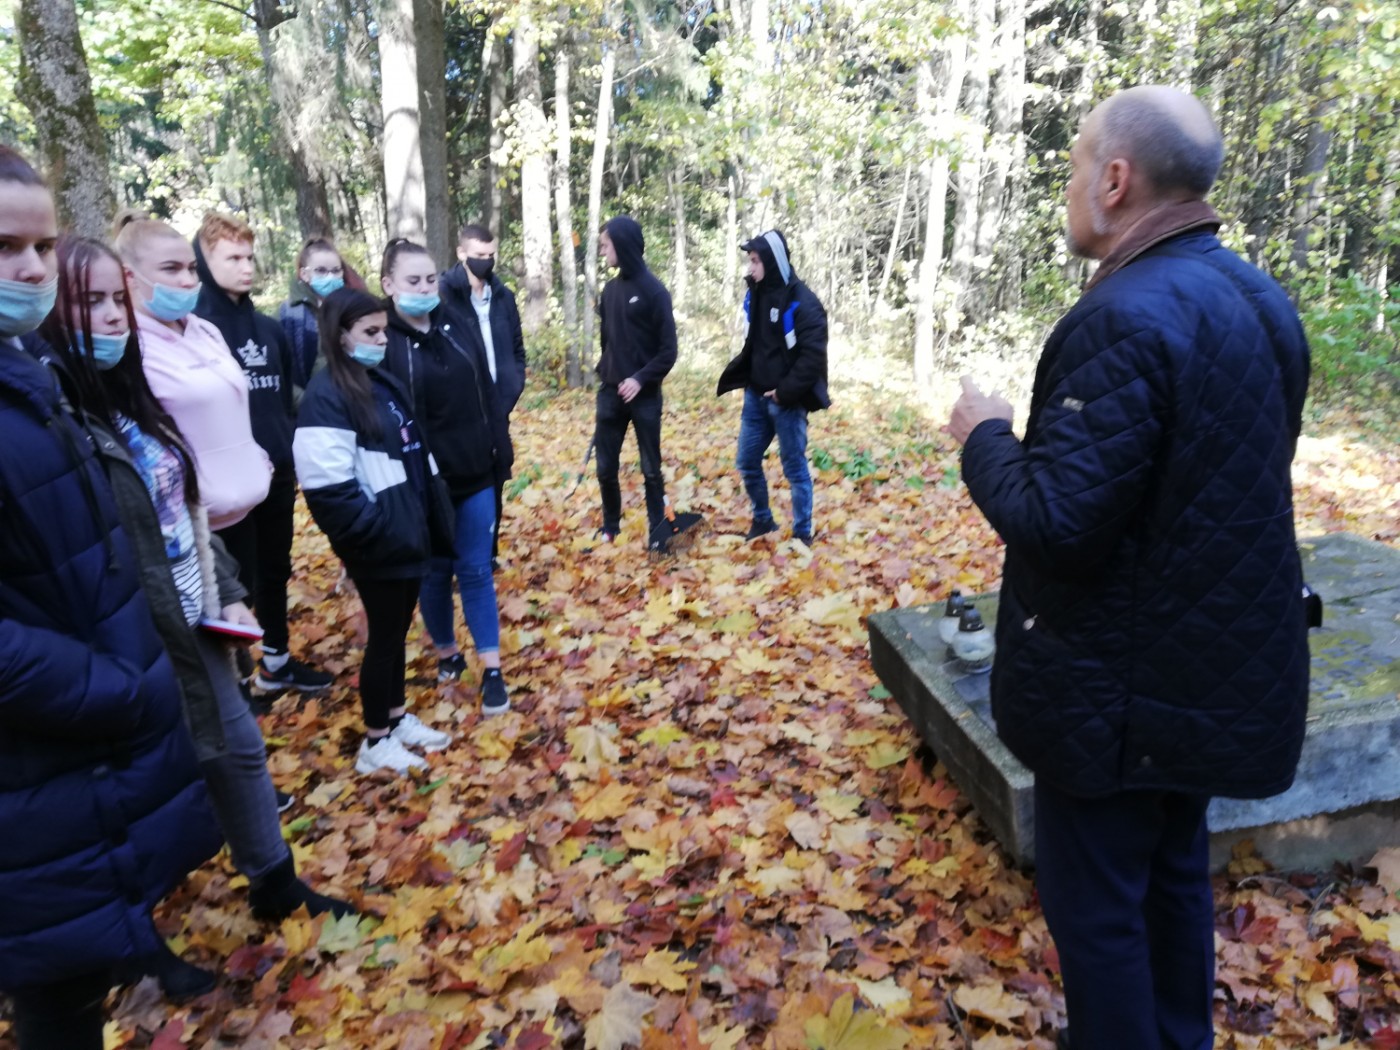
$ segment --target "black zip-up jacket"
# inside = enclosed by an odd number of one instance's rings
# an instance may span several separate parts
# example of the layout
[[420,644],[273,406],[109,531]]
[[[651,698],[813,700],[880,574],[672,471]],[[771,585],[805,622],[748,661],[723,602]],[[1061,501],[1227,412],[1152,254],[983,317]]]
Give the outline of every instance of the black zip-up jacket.
[[194,312],[218,328],[248,378],[250,419],[254,439],[267,453],[275,468],[288,470],[292,465],[292,443],[295,415],[291,348],[278,321],[256,310],[250,295],[243,295],[236,302],[215,283],[196,236],[194,246],[202,289]]
[[415,418],[419,420],[453,500],[458,502],[495,484],[497,452],[504,416],[497,411],[494,386],[478,340],[470,341],[462,334],[467,325],[456,312],[440,306],[431,313],[431,330],[423,334],[403,320],[388,301],[389,331],[386,355],[382,368],[398,379],[411,398]]
[[[507,416],[512,412],[523,391],[526,380],[526,352],[521,321],[515,296],[494,272],[490,280],[490,321],[496,365],[496,387],[498,404]],[[470,279],[461,263],[440,275],[438,286],[444,303],[456,316],[468,340],[482,345],[480,325],[471,297]]]
[[607,223],[606,230],[616,250],[620,274],[606,283],[599,303],[601,354],[596,370],[601,381],[613,387],[632,377],[644,387],[660,384],[675,364],[677,357],[677,336],[671,297],[665,285],[649,271],[643,258],[644,240],[641,228],[630,216],[618,216]]
[[378,368],[368,371],[381,431],[376,437],[360,430],[342,393],[325,369],[313,376],[303,399],[294,444],[297,473],[309,510],[354,579],[410,579],[426,575],[432,557],[453,554],[451,509],[434,462],[402,385]]
[[[742,350],[726,367],[718,382],[717,395],[748,386],[761,394],[774,389],[779,405],[817,411],[830,407],[827,380],[828,321],[822,302],[793,272],[780,234],[773,230],[752,242],[764,265],[765,279],[749,290],[744,302],[746,333]],[[774,255],[772,237],[783,250],[781,259]]]

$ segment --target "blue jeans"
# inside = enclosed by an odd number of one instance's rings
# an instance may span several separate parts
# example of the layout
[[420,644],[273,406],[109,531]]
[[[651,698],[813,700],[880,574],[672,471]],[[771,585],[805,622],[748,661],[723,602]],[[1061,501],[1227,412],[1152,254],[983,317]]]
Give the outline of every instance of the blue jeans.
[[419,603],[424,622],[435,645],[442,647],[455,646],[454,612],[452,597],[452,583],[454,574],[460,587],[464,616],[478,654],[499,651],[499,617],[491,568],[492,543],[495,530],[495,497],[493,488],[488,487],[454,505],[456,559],[435,558],[421,588]]
[[1209,1050],[1213,1046],[1214,904],[1209,873],[1207,798],[1162,791],[1126,792],[1095,799],[1071,797],[1037,780],[1034,788],[1036,881],[1047,924],[1059,954],[1066,1002],[1069,1040],[1073,1050]]
[[753,507],[754,524],[768,525],[773,523],[763,465],[764,455],[777,435],[782,467],[789,484],[792,503],[792,528],[795,535],[812,536],[813,488],[806,456],[808,411],[800,406],[783,406],[751,389],[746,389],[738,445],[736,464]]

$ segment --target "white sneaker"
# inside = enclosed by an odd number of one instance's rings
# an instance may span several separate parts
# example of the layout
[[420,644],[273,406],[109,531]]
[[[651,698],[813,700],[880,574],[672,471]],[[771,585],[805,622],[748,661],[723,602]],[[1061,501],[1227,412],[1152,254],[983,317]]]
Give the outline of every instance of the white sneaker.
[[381,738],[373,743],[369,739],[363,740],[356,762],[356,771],[362,774],[367,774],[386,769],[398,773],[408,773],[411,769],[425,767],[429,764],[422,758],[406,750],[400,741],[391,734]]
[[412,713],[405,713],[398,725],[392,731],[390,735],[406,747],[420,748],[429,751],[437,751],[446,747],[452,740],[449,734],[428,727]]

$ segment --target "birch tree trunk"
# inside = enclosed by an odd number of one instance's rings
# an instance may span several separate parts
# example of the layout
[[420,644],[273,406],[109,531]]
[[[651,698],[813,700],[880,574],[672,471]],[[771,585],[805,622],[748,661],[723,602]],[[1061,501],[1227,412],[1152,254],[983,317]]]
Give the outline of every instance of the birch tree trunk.
[[578,322],[578,285],[572,212],[571,187],[571,135],[569,86],[570,74],[569,41],[565,38],[555,54],[555,119],[556,125],[555,204],[559,246],[559,259],[563,290],[563,312],[568,341],[566,353],[566,381],[570,388],[582,387],[583,380]]
[[978,251],[978,229],[981,216],[983,182],[987,166],[985,162],[988,130],[991,126],[990,101],[990,75],[993,67],[996,36],[996,0],[973,0],[972,37],[962,112],[972,128],[962,141],[961,154],[954,177],[955,206],[951,252],[951,276],[956,289],[958,309],[975,319],[980,316],[980,278],[987,264]]
[[1297,197],[1294,207],[1291,264],[1295,271],[1304,271],[1308,264],[1308,256],[1324,205],[1328,156],[1333,135],[1326,121],[1335,105],[1329,79],[1313,86],[1314,101],[1301,164],[1294,182]]
[[668,174],[668,188],[672,212],[673,238],[674,244],[671,288],[676,303],[683,306],[688,296],[687,224],[686,220],[684,187],[685,172],[678,167]]
[[15,14],[20,46],[20,73],[16,91],[34,119],[44,168],[54,193],[61,224],[85,236],[104,237],[116,207],[108,166],[108,151],[97,113],[74,0],[20,0]]
[[440,267],[447,267],[453,261],[456,242],[449,191],[446,99],[444,86],[446,82],[445,25],[443,0],[415,0],[414,5],[418,100],[420,117],[420,147],[424,189],[425,245]]
[[891,240],[876,297],[876,313],[882,312],[885,306],[888,287],[896,260],[899,254],[903,238],[903,228],[913,170],[913,163],[906,163],[900,199]]
[[996,287],[989,289],[991,304],[1004,304],[1004,290],[1009,282],[1019,278],[1019,269],[1013,266],[1019,250],[1013,227],[1019,218],[1011,212],[1010,203],[1014,192],[1013,179],[1020,178],[1021,158],[1024,151],[1023,119],[1025,87],[1025,0],[1001,0],[997,66],[991,101],[991,147],[983,185],[981,210],[976,239],[976,255],[992,261]]
[[516,116],[522,151],[520,179],[522,250],[525,272],[525,301],[521,316],[523,329],[528,334],[535,334],[544,326],[548,315],[548,297],[553,284],[551,249],[549,166],[550,132],[543,108],[539,61],[538,29],[530,13],[524,10],[519,17],[514,32],[513,62],[516,97]]
[[426,201],[421,146],[417,58],[414,34],[414,0],[381,0],[379,32],[381,104],[383,119],[383,152],[387,222],[389,237],[406,237],[423,244],[426,232]]
[[[584,299],[582,353],[593,354],[593,336],[599,292],[598,278],[602,188],[611,129],[615,63],[615,48],[612,40],[606,40],[603,46],[588,193],[588,222],[585,241],[585,295]],[[604,17],[605,33],[611,33],[612,17]]]
[[[934,375],[938,277],[942,266],[949,176],[949,155],[946,146],[937,145],[925,165],[928,204],[923,253],[918,279],[914,357],[914,379],[919,391],[929,390]],[[963,84],[966,66],[967,38],[955,33],[945,40],[942,54],[920,65],[918,73],[918,109],[929,130],[929,139],[936,143],[945,142],[951,133],[951,125]]]

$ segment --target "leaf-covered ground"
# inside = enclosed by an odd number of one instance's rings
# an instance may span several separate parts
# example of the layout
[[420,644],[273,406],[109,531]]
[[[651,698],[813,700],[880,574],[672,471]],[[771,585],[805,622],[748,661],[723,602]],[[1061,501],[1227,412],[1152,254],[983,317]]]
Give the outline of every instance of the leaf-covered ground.
[[[109,1046],[291,1048],[672,1047],[1049,1049],[1064,1015],[1054,955],[1029,877],[1013,869],[939,765],[932,763],[870,670],[862,619],[869,612],[996,584],[1000,551],[957,480],[957,458],[935,422],[874,392],[811,420],[819,541],[811,553],[778,536],[745,545],[748,505],[731,463],[739,406],[682,379],[671,383],[663,447],[673,503],[705,513],[710,528],[685,555],[653,563],[643,553],[644,513],[632,442],[624,450],[625,532],[618,546],[589,550],[598,519],[594,481],[567,498],[591,431],[591,399],[570,394],[517,413],[518,475],[507,510],[499,588],[511,714],[481,721],[472,684],[442,689],[420,628],[409,639],[411,703],[426,722],[454,730],[456,742],[414,781],[358,777],[352,767],[360,727],[355,680],[364,628],[353,597],[334,591],[340,569],[323,538],[302,518],[294,586],[294,644],[339,676],[326,697],[281,700],[265,725],[275,780],[299,798],[285,822],[303,873],[364,907],[360,923],[291,918],[278,929],[254,922],[226,856],[198,871],[157,917],[176,949],[223,972],[216,994],[174,1010],[146,983],[115,997]],[[1400,867],[1287,877],[1246,854],[1217,882],[1219,1047],[1400,1047]],[[1300,533],[1348,529],[1395,542],[1400,521],[1400,457],[1359,441],[1330,433],[1304,440],[1297,469]],[[770,459],[777,512],[786,517],[787,494]]]

